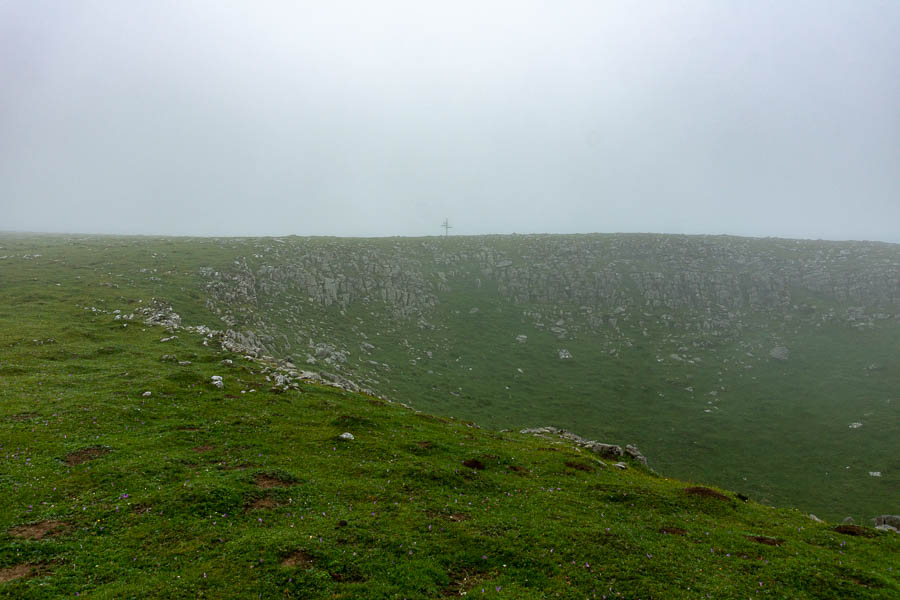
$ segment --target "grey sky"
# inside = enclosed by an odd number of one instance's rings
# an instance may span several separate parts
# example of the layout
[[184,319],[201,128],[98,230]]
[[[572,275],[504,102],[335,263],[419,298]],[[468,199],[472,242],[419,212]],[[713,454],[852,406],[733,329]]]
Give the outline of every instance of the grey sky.
[[893,0],[586,2],[472,1],[245,2],[0,0],[0,230],[227,235],[433,235],[446,215],[459,233],[641,231],[900,241],[900,2]]

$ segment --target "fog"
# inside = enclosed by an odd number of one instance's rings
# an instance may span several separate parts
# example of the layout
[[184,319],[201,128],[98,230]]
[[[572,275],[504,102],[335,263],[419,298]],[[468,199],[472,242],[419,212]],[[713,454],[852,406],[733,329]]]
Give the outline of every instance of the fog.
[[191,235],[439,235],[444,217],[453,225],[450,234],[629,231],[900,241],[900,2],[871,0],[626,2],[422,1],[326,2],[51,1],[0,1],[0,230]]

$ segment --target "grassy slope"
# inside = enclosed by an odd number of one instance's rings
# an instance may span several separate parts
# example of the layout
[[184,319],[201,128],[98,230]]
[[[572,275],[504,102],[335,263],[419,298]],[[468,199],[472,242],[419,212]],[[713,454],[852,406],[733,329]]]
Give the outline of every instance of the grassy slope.
[[[652,327],[656,317],[645,319],[650,328],[645,338],[637,318],[620,322],[621,336],[580,334],[562,341],[523,315],[524,310],[549,311],[547,306],[514,305],[499,299],[488,278],[478,287],[472,284],[480,268],[475,261],[457,267],[474,275],[450,280],[451,293],[441,294],[436,314],[428,317],[437,326],[433,331],[384,317],[376,303],[350,306],[346,311],[304,304],[288,295],[259,293],[264,302],[252,311],[288,334],[296,328],[287,316],[319,324],[316,341],[327,341],[354,351],[363,338],[350,327],[366,332],[376,347],[370,354],[354,353],[346,368],[377,380],[373,388],[432,413],[468,418],[493,427],[517,427],[549,424],[569,428],[589,437],[617,443],[637,443],[657,467],[669,474],[688,477],[742,491],[760,501],[803,509],[834,520],[852,515],[859,520],[895,510],[900,490],[900,449],[897,425],[900,421],[900,355],[896,352],[900,323],[889,319],[873,329],[857,329],[840,320],[821,323],[818,316],[795,310],[752,317],[738,340],[676,330],[675,340],[656,351],[657,342],[674,332]],[[476,251],[482,242],[517,261],[528,244],[513,236],[489,238],[451,238],[442,243],[455,252]],[[289,243],[336,245],[349,254],[358,245],[387,248],[403,242],[414,248],[421,240],[373,240],[365,241],[303,240]],[[246,241],[242,254],[263,253],[250,261],[259,265],[277,263],[256,241]],[[827,298],[796,298],[819,306],[819,312],[847,310]],[[778,342],[791,347],[790,361],[773,360],[767,353]],[[296,336],[293,350],[301,363],[307,351],[305,334]],[[629,269],[666,270],[649,256]],[[673,352],[702,359],[693,364],[668,359]],[[575,358],[561,362],[555,351],[566,347]],[[799,248],[811,254],[826,243],[809,242]],[[514,342],[517,333],[529,335],[527,345]],[[393,366],[390,370],[369,365],[370,360]],[[603,244],[617,236],[594,236]],[[689,316],[664,309],[685,322]],[[752,241],[769,252],[765,239]],[[852,422],[864,422],[862,429],[849,429]],[[578,314],[578,306],[559,307]],[[866,369],[873,362],[882,365],[878,370]],[[882,477],[870,477],[869,471],[882,472]]]
[[[2,597],[163,597],[432,598],[468,592],[487,597],[534,598],[557,597],[809,597],[886,598],[900,595],[900,535],[878,533],[872,539],[844,536],[795,512],[755,504],[686,495],[685,483],[654,476],[633,465],[626,471],[596,468],[592,458],[562,442],[480,429],[329,388],[305,385],[301,393],[270,393],[259,365],[235,356],[231,367],[219,362],[229,355],[202,345],[198,337],[182,332],[177,340],[161,343],[165,330],[114,320],[112,309],[129,312],[153,295],[152,283],[101,275],[111,259],[99,256],[97,267],[71,268],[45,257],[0,265],[0,506],[0,578],[31,564],[31,575],[0,583]],[[36,541],[14,536],[15,526],[59,520],[57,533]],[[88,447],[110,451],[78,465],[66,465],[66,457]],[[286,487],[263,488],[254,483],[260,473],[285,481]],[[746,536],[770,536],[784,542],[776,547],[749,540]],[[475,458],[487,466],[483,471],[464,467],[461,462]],[[208,384],[213,374],[225,377],[224,391]],[[209,322],[199,307],[187,322]],[[684,536],[659,533],[663,527],[684,529]],[[356,435],[351,443],[336,438],[344,430]],[[170,353],[190,366],[159,359]]]

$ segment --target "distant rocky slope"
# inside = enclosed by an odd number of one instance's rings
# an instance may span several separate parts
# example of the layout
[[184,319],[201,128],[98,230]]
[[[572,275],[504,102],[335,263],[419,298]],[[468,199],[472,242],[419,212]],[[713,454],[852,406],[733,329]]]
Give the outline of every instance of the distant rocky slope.
[[267,335],[274,352],[292,352],[291,334],[267,328],[258,311],[290,297],[293,305],[278,307],[303,330],[304,338],[315,337],[316,326],[302,321],[303,309],[378,305],[382,313],[395,319],[412,319],[421,327],[430,327],[436,309],[448,296],[461,289],[490,290],[499,300],[524,309],[537,329],[546,329],[561,339],[583,332],[605,335],[621,333],[620,323],[656,324],[668,330],[730,336],[740,332],[757,314],[782,319],[802,318],[816,322],[845,321],[856,327],[871,327],[881,320],[900,318],[900,246],[867,242],[836,242],[647,234],[643,235],[544,235],[382,240],[335,240],[287,238],[257,243],[252,253],[235,261],[229,271],[204,270],[211,306],[229,323],[250,323]]

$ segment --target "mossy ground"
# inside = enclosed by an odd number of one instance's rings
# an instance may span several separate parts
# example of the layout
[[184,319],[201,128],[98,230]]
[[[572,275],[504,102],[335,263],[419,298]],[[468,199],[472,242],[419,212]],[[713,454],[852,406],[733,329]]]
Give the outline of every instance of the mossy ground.
[[[113,308],[128,312],[149,301],[155,290],[74,270],[24,262],[0,272],[0,564],[0,598],[171,598],[175,597],[414,598],[456,597],[559,598],[892,598],[900,596],[900,535],[865,530],[871,537],[844,535],[793,510],[767,507],[720,490],[727,499],[685,492],[694,484],[657,476],[631,462],[625,471],[598,465],[590,454],[562,441],[478,428],[454,419],[430,416],[373,398],[311,384],[285,393],[272,392],[261,364],[203,345],[199,337],[186,332],[165,343],[166,330],[114,319]],[[224,377],[223,390],[210,384],[212,374]],[[474,458],[484,469],[463,466]],[[356,439],[339,439],[346,430]]]

